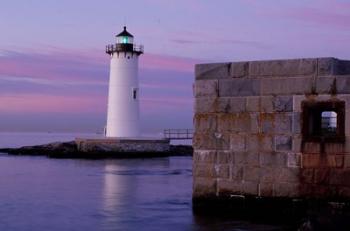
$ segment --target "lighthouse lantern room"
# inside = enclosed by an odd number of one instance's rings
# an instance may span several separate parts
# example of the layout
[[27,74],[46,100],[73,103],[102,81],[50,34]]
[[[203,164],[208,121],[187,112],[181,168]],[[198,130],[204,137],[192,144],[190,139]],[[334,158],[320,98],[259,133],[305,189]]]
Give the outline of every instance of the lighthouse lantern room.
[[138,71],[138,58],[143,52],[143,46],[136,46],[134,43],[134,37],[124,27],[124,30],[116,36],[117,40],[115,44],[109,45],[106,46],[106,53],[110,55],[111,58],[110,65],[109,88],[108,101],[107,124],[105,133],[107,137],[131,138],[140,136],[139,123],[139,94]]

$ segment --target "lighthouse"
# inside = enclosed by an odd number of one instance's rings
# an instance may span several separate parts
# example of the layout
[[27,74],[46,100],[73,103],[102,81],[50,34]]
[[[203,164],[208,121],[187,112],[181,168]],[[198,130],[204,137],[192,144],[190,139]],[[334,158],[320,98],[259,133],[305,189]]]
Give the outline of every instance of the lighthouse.
[[111,45],[106,45],[106,53],[110,55],[111,58],[110,63],[109,88],[108,100],[107,123],[105,133],[107,137],[130,138],[137,137],[140,135],[139,124],[139,94],[138,71],[138,59],[141,54],[143,54],[143,46],[136,46],[134,43],[134,36],[128,32],[125,25],[123,31],[116,36],[116,43]]

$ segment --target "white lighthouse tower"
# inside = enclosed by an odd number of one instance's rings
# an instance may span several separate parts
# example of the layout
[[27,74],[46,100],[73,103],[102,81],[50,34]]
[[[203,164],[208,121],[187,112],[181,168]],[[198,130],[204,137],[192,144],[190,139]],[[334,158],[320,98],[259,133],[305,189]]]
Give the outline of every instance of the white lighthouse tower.
[[106,53],[111,56],[110,67],[109,87],[108,104],[107,124],[105,133],[107,137],[113,137],[128,138],[137,137],[140,135],[139,126],[139,94],[138,71],[138,58],[143,52],[143,46],[136,46],[133,42],[133,35],[128,32],[124,26],[124,30],[116,36],[117,40],[116,44],[106,46]]

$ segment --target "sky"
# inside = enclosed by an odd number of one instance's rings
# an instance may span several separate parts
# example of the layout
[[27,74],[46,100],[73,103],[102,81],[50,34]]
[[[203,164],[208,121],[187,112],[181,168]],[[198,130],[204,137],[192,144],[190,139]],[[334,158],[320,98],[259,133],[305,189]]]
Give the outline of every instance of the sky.
[[0,17],[0,131],[16,132],[20,131],[43,132],[101,132],[106,123],[109,65],[109,57],[105,52],[105,45],[115,43],[115,35],[122,31],[124,24],[135,37],[135,43],[145,45],[145,54],[140,57],[139,64],[140,96],[141,100],[141,121],[143,133],[158,133],[167,128],[191,128],[193,115],[193,98],[192,87],[194,80],[194,65],[198,63],[317,57],[335,57],[343,59],[350,59],[350,0],[174,0],[130,0],[126,1],[114,0],[1,0]]

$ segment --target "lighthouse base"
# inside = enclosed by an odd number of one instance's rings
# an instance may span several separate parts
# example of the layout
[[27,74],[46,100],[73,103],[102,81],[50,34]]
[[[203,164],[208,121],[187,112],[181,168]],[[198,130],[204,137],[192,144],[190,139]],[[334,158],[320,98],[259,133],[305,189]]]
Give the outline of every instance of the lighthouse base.
[[170,152],[170,140],[168,139],[137,138],[80,138],[76,138],[75,141],[78,151],[82,153],[99,153],[102,155],[106,154],[118,156],[125,156],[129,157],[136,156],[134,157],[144,156],[155,155],[159,156],[166,155]]

